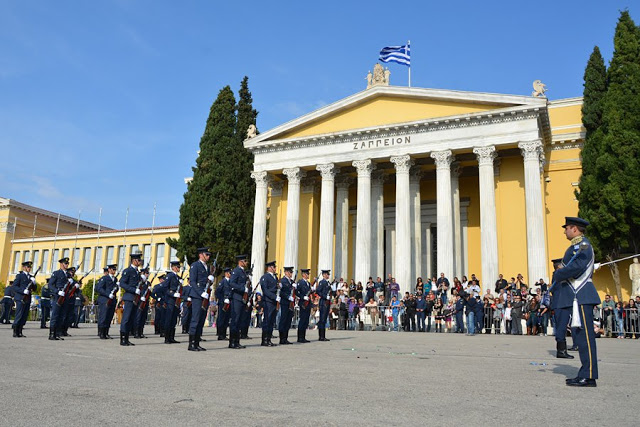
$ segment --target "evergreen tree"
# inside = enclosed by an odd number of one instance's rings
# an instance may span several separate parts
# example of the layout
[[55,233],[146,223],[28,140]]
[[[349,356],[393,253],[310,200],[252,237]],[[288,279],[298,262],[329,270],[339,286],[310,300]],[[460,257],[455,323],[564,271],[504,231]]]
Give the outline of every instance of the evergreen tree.
[[[595,49],[585,72],[585,101],[583,122],[587,131],[587,138],[583,152],[583,173],[581,177],[578,197],[581,216],[590,221],[589,235],[595,246],[597,259],[614,260],[630,246],[637,248],[640,219],[640,165],[638,160],[640,146],[640,34],[628,13],[624,11],[620,16],[614,38],[614,54],[607,72],[606,93],[602,96],[601,69]],[[610,267],[616,288],[618,299],[622,299],[618,266],[614,263]]]

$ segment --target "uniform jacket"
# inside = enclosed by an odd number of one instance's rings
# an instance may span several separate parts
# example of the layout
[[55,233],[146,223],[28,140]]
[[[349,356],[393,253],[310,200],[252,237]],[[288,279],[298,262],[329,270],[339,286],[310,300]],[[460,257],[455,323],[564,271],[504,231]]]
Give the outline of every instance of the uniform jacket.
[[285,276],[284,276],[280,279],[281,291],[280,289],[280,294],[281,302],[283,301],[287,301],[290,296],[291,296],[293,288],[293,279],[291,279]]
[[28,287],[31,284],[30,275],[23,271],[17,274],[13,282],[14,299],[22,299],[24,295],[24,292]]
[[173,295],[179,290],[180,286],[180,278],[175,272],[171,271],[166,276],[164,281],[161,285],[164,290],[163,300],[169,303],[175,304],[175,299]]
[[[124,291],[122,299],[124,301],[134,301],[136,293],[140,280],[140,274],[137,268],[132,265],[123,271],[122,276],[119,282],[120,286]],[[141,291],[140,296],[144,293]]]
[[158,284],[154,287],[153,288],[150,295],[155,300],[157,304],[156,307],[160,309],[160,304],[157,303],[162,303],[166,302],[166,297],[167,289],[164,285],[165,281],[163,282]]
[[66,271],[59,269],[54,272],[49,280],[48,284],[51,291],[57,298],[58,291],[63,291],[68,282],[68,279]]
[[192,299],[202,300],[201,294],[206,291],[207,288],[209,272],[207,268],[201,261],[197,261],[191,265],[189,278],[191,289],[190,295]]
[[277,295],[278,281],[276,277],[270,273],[266,272],[260,279],[260,284],[265,302],[275,304]]
[[224,299],[230,298],[231,292],[230,281],[228,278],[224,277],[221,281],[216,288],[215,293],[215,297],[219,304],[223,303]]
[[238,300],[243,300],[243,296],[244,294],[247,281],[247,276],[243,268],[238,266],[232,271],[229,283],[231,288],[231,294],[233,299]]
[[[310,283],[306,280],[304,279],[300,279],[297,284],[296,293],[296,294],[299,298],[298,303],[301,309],[304,309],[303,305],[305,296],[309,296],[311,289]],[[308,305],[307,308],[310,308],[310,305]],[[309,302],[311,299],[310,297]]]
[[331,287],[329,281],[323,278],[319,283],[317,287],[317,292],[322,301],[323,300],[326,301],[328,296],[330,295]]
[[[114,279],[110,275],[106,275],[101,277],[98,282],[96,287],[96,291],[98,294],[98,304],[102,304],[106,303],[109,299],[109,294],[116,289],[116,283]],[[114,297],[115,300],[115,294]]]
[[[596,305],[600,304],[601,300],[591,279],[593,273],[594,255],[593,248],[587,238],[582,236],[573,239],[562,260],[562,267],[555,271],[552,278],[552,286],[550,290],[553,296],[551,304],[551,309],[572,307],[574,298],[576,297],[580,305],[585,304]],[[578,289],[576,294],[571,283],[573,281],[583,284]],[[582,244],[586,245],[584,249],[580,250]]]

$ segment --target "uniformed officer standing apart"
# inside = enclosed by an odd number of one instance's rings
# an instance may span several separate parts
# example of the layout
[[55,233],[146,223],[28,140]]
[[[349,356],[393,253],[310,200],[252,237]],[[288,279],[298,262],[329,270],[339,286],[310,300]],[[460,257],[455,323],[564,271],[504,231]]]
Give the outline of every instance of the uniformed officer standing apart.
[[242,349],[246,347],[240,344],[240,326],[241,317],[245,309],[246,304],[244,300],[244,296],[249,290],[247,286],[248,279],[245,272],[248,262],[248,255],[238,255],[236,258],[238,264],[236,268],[232,271],[230,279],[231,295],[230,301],[231,305],[230,327],[229,340],[229,348],[236,349]]
[[[72,326],[75,319],[75,296],[81,286],[75,279],[76,268],[72,266],[67,271],[67,280],[70,286],[67,290],[64,300],[62,318],[62,336],[70,336],[68,333],[68,329]],[[72,288],[75,288],[73,298],[71,295]]]
[[189,327],[189,342],[188,351],[207,351],[199,345],[205,318],[207,313],[202,307],[202,299],[209,299],[209,295],[206,291],[209,283],[214,281],[214,276],[210,274],[208,263],[210,256],[210,252],[208,248],[198,248],[197,251],[199,260],[191,265],[190,270],[189,279],[191,288],[190,295],[192,303],[191,308],[191,321]]
[[215,289],[215,296],[218,306],[218,313],[216,323],[218,340],[224,340],[228,339],[226,332],[229,324],[230,308],[230,302],[231,290],[229,282],[231,274],[231,270],[228,266],[223,269],[224,277]]
[[64,289],[68,282],[67,271],[69,264],[69,258],[65,257],[59,260],[60,269],[54,271],[48,283],[53,299],[51,309],[51,314],[49,340],[64,340],[61,337],[62,332],[63,312],[63,306],[57,303],[58,297],[64,297],[65,295]]
[[318,325],[319,337],[319,341],[331,341],[326,338],[326,324],[330,308],[331,296],[331,286],[329,282],[329,278],[330,270],[321,270],[322,277],[317,287],[317,293],[319,296],[319,309],[320,313]]
[[275,273],[276,271],[276,261],[272,261],[265,264],[267,271],[260,279],[260,285],[263,296],[263,310],[262,333],[262,339],[261,346],[275,347],[277,345],[271,342],[271,339],[277,311],[277,301],[278,279]]
[[[171,271],[166,275],[165,280],[162,284],[165,289],[165,298],[166,308],[164,316],[164,322],[165,344],[169,344],[180,343],[175,340],[175,330],[180,307],[176,305],[176,299],[180,297],[180,292],[183,281],[177,274],[180,269],[181,265],[180,261],[171,261]],[[187,293],[183,292],[183,296]]]
[[31,261],[22,262],[22,271],[17,274],[13,282],[14,301],[16,305],[16,309],[14,321],[12,326],[13,330],[13,337],[25,337],[22,333],[22,329],[26,321],[30,307],[31,285],[35,285],[35,278],[30,275],[31,270],[33,265]]
[[281,345],[289,345],[293,343],[288,341],[288,336],[291,325],[293,314],[293,312],[290,308],[290,304],[294,299],[292,295],[293,287],[294,282],[292,278],[294,267],[284,267],[284,275],[280,280],[280,294],[275,300],[280,303],[280,320],[278,330],[279,330],[280,342]]
[[572,327],[576,327],[575,332],[574,342],[578,347],[581,363],[581,367],[576,378],[567,379],[567,386],[596,387],[596,381],[598,375],[596,341],[593,323],[593,308],[602,302],[592,281],[594,262],[594,251],[589,241],[584,235],[585,229],[590,224],[586,220],[575,217],[565,217],[564,235],[572,242],[564,255],[561,266],[554,273],[552,278],[555,309],[562,312],[562,316],[572,315]]
[[51,300],[51,292],[47,282],[49,281],[47,279],[41,290],[40,307],[41,305],[41,324],[40,329],[47,329],[46,323],[50,316]]
[[307,343],[311,341],[306,340],[306,332],[308,328],[310,318],[311,308],[312,305],[310,300],[310,296],[312,289],[309,279],[310,269],[301,269],[302,278],[297,282],[296,293],[298,297],[299,318],[298,325],[298,332],[297,343]]
[[99,308],[98,319],[98,334],[101,339],[111,339],[108,333],[115,311],[116,305],[117,305],[116,296],[118,289],[115,278],[117,266],[116,264],[111,264],[104,268],[104,274],[99,280],[96,286],[96,291],[98,294],[98,300],[97,300]]
[[166,289],[163,284],[166,278],[166,274],[162,274],[158,276],[159,283],[155,286],[153,288],[150,295],[155,301],[154,332],[156,335],[160,334],[160,337],[164,337],[164,318],[166,310]]
[[[568,287],[553,286],[553,281],[552,286],[553,290],[549,289],[552,294],[550,308],[553,312],[554,318],[554,333],[557,349],[556,358],[574,359],[574,356],[568,353],[566,338],[567,329],[571,318],[571,310],[559,310],[556,305],[557,300],[572,299],[574,295],[572,290]],[[562,258],[561,258],[551,260],[555,272],[562,264]],[[572,334],[572,340],[574,340],[574,334]]]
[[[135,339],[148,338],[143,334],[145,323],[146,323],[149,305],[145,298],[146,291],[151,285],[147,279],[150,273],[148,268],[143,268],[140,272],[141,278],[139,289],[141,298],[133,315],[133,331]],[[145,279],[142,279],[143,275]]]
[[13,287],[11,283],[5,287],[2,301],[3,307],[3,314],[0,323],[5,324],[11,324],[10,317],[11,311],[13,307]]
[[139,273],[138,268],[142,263],[142,254],[130,254],[131,261],[131,265],[123,271],[122,276],[118,284],[123,289],[124,293],[122,297],[123,305],[123,310],[120,331],[120,346],[135,346],[129,340],[129,338],[133,325],[136,308],[134,301],[141,292],[139,287],[140,283],[146,281],[146,276]]

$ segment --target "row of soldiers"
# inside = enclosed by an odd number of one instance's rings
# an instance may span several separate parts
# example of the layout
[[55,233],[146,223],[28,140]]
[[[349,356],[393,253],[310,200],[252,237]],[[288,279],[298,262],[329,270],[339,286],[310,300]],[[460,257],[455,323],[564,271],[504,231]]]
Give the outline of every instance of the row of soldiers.
[[[111,339],[109,332],[117,304],[117,293],[122,291],[122,315],[120,327],[120,346],[134,346],[129,340],[132,332],[134,338],[145,338],[143,331],[148,315],[150,298],[156,301],[155,329],[165,340],[166,344],[180,343],[175,340],[177,319],[182,307],[183,332],[189,335],[188,351],[207,351],[200,344],[214,281],[215,262],[209,265],[211,254],[208,248],[198,248],[198,260],[190,266],[189,285],[184,282],[181,261],[171,261],[171,270],[159,277],[159,284],[152,288],[148,268],[142,268],[142,254],[131,254],[131,265],[118,274],[116,264],[108,265],[95,287],[98,297],[98,336],[102,339]],[[312,304],[312,295],[317,294],[320,299],[319,341],[327,341],[325,330],[331,297],[336,285],[329,283],[329,270],[322,270],[322,278],[317,284],[309,282],[309,269],[302,269],[302,278],[296,282],[292,267],[285,267],[281,279],[276,274],[276,262],[266,262],[266,272],[260,279],[263,315],[261,346],[277,346],[271,341],[278,309],[280,313],[279,326],[280,344],[291,344],[288,339],[297,297],[297,303],[300,313],[297,343],[307,343],[306,336]],[[223,268],[224,277],[215,290],[215,298],[218,304],[217,331],[218,340],[229,340],[229,349],[243,349],[239,339],[250,339],[248,333],[256,291],[249,278],[248,255],[238,255],[236,268]],[[60,268],[54,272],[43,289],[42,300],[52,296],[49,340],[63,340],[73,322],[75,293],[79,294],[83,279],[75,280],[75,268],[69,266],[69,258],[59,259]],[[35,276],[31,275],[32,262],[26,262],[11,286],[17,308],[14,323],[14,337],[23,337],[22,328],[26,322],[32,294],[36,287]],[[46,315],[43,310],[43,322]]]

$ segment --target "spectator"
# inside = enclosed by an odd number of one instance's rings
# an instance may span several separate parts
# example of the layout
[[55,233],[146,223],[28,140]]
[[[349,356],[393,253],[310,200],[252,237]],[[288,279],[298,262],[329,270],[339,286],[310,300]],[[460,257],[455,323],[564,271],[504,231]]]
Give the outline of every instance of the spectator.
[[426,296],[431,292],[433,287],[433,283],[431,279],[427,279],[427,280],[426,284],[425,282],[423,288],[423,292],[425,296],[425,300],[426,298]]
[[362,299],[358,299],[358,314],[357,316],[359,324],[359,329],[357,329],[361,331],[364,330],[364,325],[366,312],[366,308],[364,303]]
[[351,279],[349,285],[349,298],[355,298],[356,296],[356,285],[354,279]]
[[538,323],[538,319],[537,317],[539,308],[540,308],[538,297],[534,296],[528,303],[527,308],[528,313],[527,324],[527,335],[537,335],[538,329],[537,327]]
[[407,331],[416,332],[416,302],[415,297],[412,293],[407,300],[405,304],[405,315],[406,319]]
[[633,299],[630,299],[629,302],[625,308],[626,313],[626,330],[628,338],[633,338],[637,339],[639,337],[638,332],[638,309]]
[[345,294],[348,292],[348,287],[346,283],[344,281],[342,277],[341,277],[338,283],[338,288],[339,292],[341,289],[344,295]]
[[517,290],[516,289],[515,277],[511,277],[511,278],[507,285],[506,290],[512,293]]
[[415,289],[414,292],[416,295],[420,293],[420,294],[423,293],[424,289],[424,285],[421,277],[418,277],[416,281]]
[[374,298],[375,294],[375,285],[373,281],[372,277],[369,277],[366,288],[366,296],[364,300],[368,302],[370,299]]
[[506,289],[507,287],[507,283],[506,279],[504,279],[502,274],[499,274],[499,277],[495,284],[495,292],[496,294],[500,294],[500,291]]
[[491,303],[495,299],[494,295],[491,292],[488,288],[484,296],[482,297],[488,299]]
[[381,318],[381,322],[384,327],[387,323],[386,318],[383,311],[385,306],[387,305],[383,294],[380,294],[378,298],[378,303],[377,303],[380,313]]
[[395,278],[391,278],[391,280],[389,286],[389,290],[391,298],[396,297],[396,300],[398,300],[399,296],[400,287],[398,283],[396,282]]
[[437,287],[438,291],[438,296],[442,299],[442,303],[446,305],[447,299],[447,292],[450,286],[449,280],[446,278],[444,272],[442,272],[436,282]]
[[436,298],[433,310],[433,312],[435,319],[435,332],[438,333],[442,333],[442,322],[444,318],[443,311],[444,309],[441,298]]
[[336,298],[332,300],[330,307],[330,317],[329,315],[330,330],[336,330],[339,317],[339,300],[340,299]]
[[[495,334],[501,334],[501,325],[503,318],[503,303],[500,297],[494,300],[492,304],[493,314],[493,322],[494,330]],[[504,291],[503,287],[500,291]]]
[[511,305],[512,303],[510,301],[506,303],[505,308],[504,314],[505,324],[505,333],[507,334],[511,334],[512,332],[512,309]]
[[355,324],[357,313],[357,304],[356,299],[352,297],[349,301],[348,308],[348,314],[349,320],[348,329],[350,330],[354,330],[355,328]]
[[468,281],[467,277],[463,275],[461,280],[462,290],[464,290],[466,289],[468,285]]
[[372,297],[366,305],[367,310],[369,315],[371,319],[371,330],[374,331],[377,329],[378,319],[379,310],[378,309],[378,305],[375,301],[373,297]]
[[425,316],[427,304],[425,299],[422,294],[418,294],[416,304],[417,326],[419,332],[425,332]]
[[454,312],[456,319],[456,333],[464,333],[464,320],[463,322],[465,300],[462,297],[463,293],[459,293],[461,294],[455,296]]
[[348,304],[349,300],[347,298],[343,298],[340,302],[339,307],[339,329],[344,330],[347,328],[348,308]]
[[467,317],[467,336],[475,336],[475,326],[476,322],[475,315],[477,307],[482,305],[474,297],[467,293],[464,293],[463,295],[465,303],[465,309]]
[[392,295],[390,307],[391,305],[393,324],[393,329],[394,331],[398,331],[398,319],[400,306],[400,302],[397,300],[397,296],[393,296]]
[[620,301],[616,303],[615,307],[616,329],[617,338],[624,339],[625,332],[624,327],[624,309],[622,304]]
[[446,305],[443,309],[443,313],[446,331],[447,333],[451,333],[452,329],[452,321],[453,305],[451,300],[449,301],[448,301]]
[[523,309],[526,303],[522,301],[522,296],[518,294],[515,296],[515,300],[511,306],[512,310],[511,311],[511,333],[514,335],[522,335],[522,326],[521,321],[523,317]]
[[602,303],[603,319],[603,323],[605,331],[605,336],[610,338],[612,334],[614,319],[614,315],[615,305],[611,298],[609,294],[605,295],[605,299]]
[[[483,299],[483,307],[484,321],[483,323],[485,330],[486,335],[491,333],[491,329],[493,325],[493,314],[494,308],[492,303],[493,299],[489,299],[486,295]],[[488,289],[487,292],[491,292]]]
[[525,282],[524,281],[522,274],[518,274],[516,279],[515,282],[515,289],[519,289],[521,290],[524,288],[522,287],[527,288],[527,286]]
[[426,302],[426,306],[425,313],[427,332],[430,332],[432,324],[433,309],[436,301],[435,293],[432,289],[425,300]]
[[547,329],[549,317],[550,306],[550,302],[549,291],[544,292],[540,301],[538,316],[538,332],[543,334],[543,336],[547,336]]
[[472,279],[472,280],[468,282],[468,286],[465,290],[465,292],[469,294],[473,297],[477,299],[479,297],[481,290],[479,286],[476,281]]
[[378,275],[375,285],[376,292],[377,296],[385,295],[384,294],[384,283],[383,283],[381,278]]
[[452,296],[459,295],[461,291],[462,293],[463,287],[462,289],[462,284],[458,278],[459,277],[454,277],[453,285],[451,290]]

